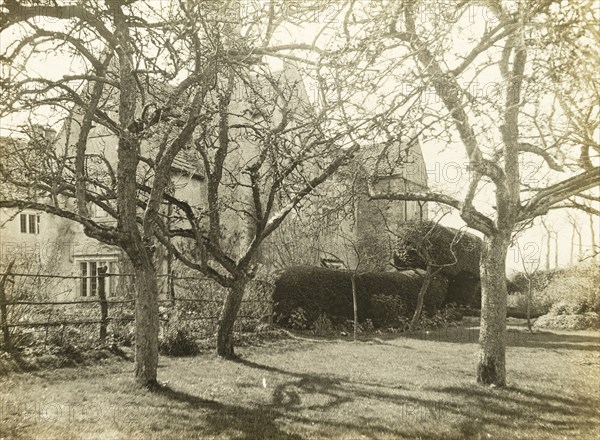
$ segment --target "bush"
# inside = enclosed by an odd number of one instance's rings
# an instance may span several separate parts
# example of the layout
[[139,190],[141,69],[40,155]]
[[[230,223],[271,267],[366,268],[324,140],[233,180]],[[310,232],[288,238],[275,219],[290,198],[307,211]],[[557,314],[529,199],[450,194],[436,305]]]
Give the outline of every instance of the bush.
[[[553,269],[551,270],[539,270],[529,275],[531,279],[531,285],[532,291],[541,291],[545,289],[555,277],[560,277],[565,275],[569,271],[566,269]],[[511,278],[507,284],[509,294],[522,293],[528,293],[529,285],[528,275],[522,272],[516,272]]]
[[[353,315],[350,272],[306,266],[298,266],[287,269],[276,279],[273,297],[276,320],[281,324],[297,328],[303,325],[310,326],[322,313],[326,313],[336,324],[345,320]],[[298,321],[298,316],[292,321],[293,313],[301,308],[302,314],[302,320]],[[359,303],[359,312],[364,304],[363,298]]]
[[133,321],[127,322],[114,320],[109,326],[110,332],[110,336],[113,344],[129,347],[133,346],[135,339],[135,327]]
[[454,304],[449,304],[442,312],[443,320],[448,323],[453,322],[461,321],[463,318],[463,314],[459,308]]
[[305,312],[303,308],[299,307],[290,312],[289,323],[290,327],[297,330],[303,330],[307,328],[307,320]]
[[600,272],[598,267],[592,263],[569,268],[554,276],[548,284],[539,294],[549,303],[553,305],[550,308],[550,313],[555,315],[562,314],[579,314],[589,312],[593,312],[600,313]]
[[373,326],[378,328],[384,326],[397,326],[401,317],[405,316],[407,311],[405,302],[397,296],[396,296],[378,294],[373,296],[371,303],[370,315],[373,316],[372,321]]
[[[533,291],[531,296],[530,313],[532,317],[540,316],[549,312],[552,305],[552,301],[540,291]],[[510,310],[524,316],[527,310],[527,293],[515,293],[508,295],[507,303],[509,310]]]
[[478,275],[476,276],[467,271],[462,271],[450,277],[448,281],[448,288],[445,303],[450,305],[451,303],[478,308],[481,306],[481,283]]
[[[578,266],[551,271],[543,271],[532,275],[531,312],[532,316],[550,313],[554,316],[580,314],[588,312],[600,312],[600,272],[598,266],[591,264],[584,264]],[[527,302],[527,287],[522,287],[524,275],[517,274],[513,279],[513,284],[518,287],[515,293],[510,294],[508,298],[508,306],[525,314]]]
[[321,314],[313,324],[313,328],[316,334],[322,335],[330,333],[334,330],[331,320],[328,318],[326,314]]
[[534,326],[535,329],[548,329],[571,330],[593,330],[600,329],[600,317],[598,313],[591,312],[583,314],[569,314],[557,315],[549,314],[541,316],[535,321]]
[[[276,320],[279,324],[296,328],[306,328],[313,324],[322,314],[326,314],[334,326],[343,323],[349,319],[353,319],[353,307],[351,281],[352,274],[348,271],[302,266],[287,269],[276,281],[273,297]],[[356,277],[358,316],[360,322],[370,318],[375,326],[384,325],[398,315],[411,316],[416,306],[418,293],[423,281],[424,272],[420,270],[409,270],[400,272],[374,272],[362,274]],[[444,276],[436,276],[431,282],[424,303],[424,311],[431,313],[442,306],[445,296],[448,282]]]
[[[398,297],[404,304],[404,310],[403,315],[407,316],[411,316],[416,308],[419,292],[424,279],[424,271],[420,270],[406,270],[394,272],[366,273],[358,277],[357,289],[358,293],[366,297],[368,303],[372,304],[373,296],[382,294],[389,296]],[[424,310],[430,314],[441,307],[444,302],[448,286],[448,280],[442,275],[436,275],[431,281],[427,292],[424,299]],[[371,312],[368,317],[374,319],[377,317]]]
[[164,330],[163,334],[159,341],[159,349],[160,353],[169,356],[192,356],[199,353],[199,348],[195,338],[191,330],[178,320],[175,320],[168,324]]
[[[398,238],[394,258],[394,262],[397,267],[405,267],[426,269],[428,263],[418,255],[417,249],[422,246],[423,238],[429,231],[434,229],[427,237],[432,246],[429,251],[433,263],[440,265],[449,264],[440,271],[449,278],[466,272],[479,279],[479,267],[482,244],[482,240],[475,235],[430,222],[407,222],[400,227],[397,233]],[[459,238],[451,248],[452,242],[458,233]]]
[[[429,233],[428,240],[431,245],[429,252],[432,264],[447,265],[441,269],[440,274],[446,277],[449,283],[445,302],[459,304],[467,306],[479,307],[481,300],[480,270],[479,270],[482,241],[477,236],[430,222],[407,222],[398,230],[398,239],[394,256],[394,264],[398,267],[410,267],[426,269],[427,261],[419,255],[418,250],[424,246],[423,242],[425,235]],[[452,244],[455,237],[459,238]]]
[[588,312],[588,305],[584,298],[576,298],[569,300],[561,300],[558,302],[553,304],[550,308],[549,314],[554,316],[563,315],[573,315],[582,314]]

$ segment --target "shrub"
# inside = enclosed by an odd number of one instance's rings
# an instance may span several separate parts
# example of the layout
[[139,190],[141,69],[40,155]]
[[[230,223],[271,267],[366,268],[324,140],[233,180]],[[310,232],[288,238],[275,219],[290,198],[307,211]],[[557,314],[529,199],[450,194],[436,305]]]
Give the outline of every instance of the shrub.
[[316,334],[326,334],[332,332],[334,328],[332,323],[325,313],[322,313],[313,324],[313,328]]
[[534,326],[535,329],[548,329],[571,330],[575,330],[600,329],[600,317],[598,313],[590,312],[589,313],[579,314],[571,314],[555,315],[549,314],[541,316],[535,321]]
[[[549,313],[553,315],[566,315],[579,314],[591,311],[600,312],[600,273],[597,266],[590,264],[579,265],[579,266],[550,271],[543,271],[532,274],[531,311],[532,316],[537,316]],[[512,309],[521,313],[526,313],[528,288],[525,284],[527,280],[523,274],[518,274],[513,277],[513,288],[515,293],[510,294],[508,298],[508,306]]]
[[[552,305],[552,301],[540,291],[533,291],[531,295],[530,311],[531,317],[540,316],[549,312]],[[516,312],[520,315],[525,315],[527,310],[527,293],[513,293],[508,296],[507,302],[509,310]]]
[[578,314],[588,312],[600,313],[600,271],[597,265],[591,264],[587,264],[569,268],[561,273],[556,275],[540,293],[547,301],[553,305],[549,311],[554,314]]
[[370,314],[372,317],[372,323],[374,327],[391,326],[397,326],[399,323],[399,318],[406,315],[407,309],[405,302],[397,296],[379,294],[372,296]]
[[463,319],[463,315],[460,309],[454,304],[450,304],[446,306],[446,307],[442,312],[443,320],[448,323],[453,322],[461,321]]
[[[347,271],[301,266],[288,269],[276,280],[273,297],[277,323],[295,328],[306,328],[316,321],[321,314],[325,313],[335,326],[353,318],[353,307],[351,281],[352,274]],[[416,306],[418,293],[423,281],[424,272],[420,270],[408,270],[400,272],[374,272],[362,274],[356,277],[358,316],[361,322],[368,318],[372,319],[374,325],[379,326],[390,320],[390,314],[397,314],[411,315]],[[448,282],[444,276],[436,276],[431,282],[424,303],[424,310],[430,313],[442,306],[445,296]],[[384,295],[387,306],[381,304],[383,298],[374,299],[376,295]],[[389,310],[389,302],[394,302],[394,308]],[[299,309],[303,312],[299,316]]]
[[[327,314],[329,318],[337,323],[342,322],[353,315],[350,272],[306,266],[297,266],[285,270],[276,280],[273,294],[274,306],[278,322],[283,325],[288,325],[296,329],[301,325],[310,325],[323,313]],[[292,314],[298,308],[302,309],[303,318],[302,322],[290,321]],[[359,314],[363,303],[359,303]]]
[[295,309],[290,313],[289,324],[291,328],[299,330],[303,330],[307,328],[307,320],[304,309],[300,307]]
[[[385,321],[385,317],[380,316],[373,308],[375,296],[382,295],[397,298],[393,312],[400,316],[412,317],[417,304],[418,296],[424,277],[424,272],[420,270],[407,270],[398,272],[366,273],[359,277],[358,292],[367,299],[366,316],[371,318],[376,326],[378,322]],[[431,314],[441,307],[445,299],[448,283],[447,279],[441,275],[437,275],[432,280],[424,299],[424,311]]]
[[[445,303],[455,303],[468,306],[479,307],[481,300],[480,272],[479,268],[482,245],[482,240],[475,235],[429,222],[407,222],[400,227],[397,234],[398,238],[394,255],[394,264],[398,267],[406,267],[426,269],[428,262],[419,255],[418,249],[423,247],[424,236],[429,233],[428,240],[431,245],[428,252],[431,258],[431,263],[439,265],[447,265],[441,268],[440,274],[446,277],[449,282]],[[452,244],[456,236],[458,236],[456,243]]]
[[[564,276],[568,269],[553,269],[551,270],[539,270],[529,275],[531,279],[531,285],[532,291],[541,291],[548,287],[551,281],[556,277]],[[528,275],[522,272],[517,272],[512,276],[507,284],[509,294],[520,293],[527,293],[529,288],[529,283]]]
[[199,353],[199,348],[195,338],[191,330],[182,322],[176,319],[169,323],[164,330],[162,336],[159,341],[159,350],[162,354],[170,356],[191,356]]
[[247,285],[244,294],[244,298],[238,315],[244,317],[239,319],[242,331],[255,331],[257,327],[270,322],[273,311],[272,306],[273,285],[272,280],[268,279],[255,279],[250,281]]
[[135,341],[135,328],[133,322],[118,321],[114,320],[109,327],[110,331],[111,342],[114,344],[129,347],[133,345]]

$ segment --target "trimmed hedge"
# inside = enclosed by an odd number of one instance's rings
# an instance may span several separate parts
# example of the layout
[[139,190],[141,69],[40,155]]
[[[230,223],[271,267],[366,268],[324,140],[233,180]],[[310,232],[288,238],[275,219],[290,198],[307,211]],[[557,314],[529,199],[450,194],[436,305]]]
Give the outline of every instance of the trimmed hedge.
[[[352,274],[348,271],[306,266],[298,266],[286,269],[276,281],[273,297],[275,303],[274,310],[278,323],[289,326],[292,313],[299,308],[303,310],[307,325],[314,323],[321,314],[325,314],[335,323],[341,323],[353,318],[353,310],[351,280]],[[411,316],[416,306],[418,293],[423,281],[424,272],[420,270],[407,270],[400,272],[372,272],[358,275],[356,281],[359,320],[371,319],[376,327],[383,325],[391,318],[386,314],[391,303],[407,317]],[[431,282],[424,304],[424,310],[429,313],[440,307],[444,301],[448,283],[446,277],[439,275]]]
[[[394,255],[394,264],[398,267],[404,267],[426,269],[427,262],[418,255],[417,250],[426,234],[433,228],[432,233],[427,237],[432,245],[429,251],[433,263],[441,265],[446,264],[452,264],[441,269],[441,273],[449,277],[456,276],[465,272],[479,278],[479,268],[481,252],[483,243],[481,239],[472,234],[447,227],[428,221],[426,222],[407,222],[402,225],[397,233],[396,251]],[[462,234],[452,248],[456,257],[456,263],[450,247],[454,238],[458,234]]]
[[[421,245],[426,234],[431,230],[428,239],[431,244],[429,254],[434,264],[441,265],[449,265],[442,268],[440,273],[446,276],[449,281],[448,292],[445,300],[445,304],[454,303],[467,306],[479,307],[481,300],[480,269],[480,259],[483,243],[481,239],[474,235],[427,221],[429,222],[408,222],[402,225],[397,233],[396,250],[394,254],[394,263],[398,268],[409,267],[426,269],[427,263],[417,251]],[[451,244],[458,233],[461,237],[455,242],[451,250]]]
[[[305,318],[307,323],[313,323],[321,313],[326,313],[332,319],[338,317],[344,320],[353,316],[353,309],[351,291],[351,277],[349,272],[324,268],[305,266],[297,266],[286,269],[276,280],[273,297],[276,320],[284,325],[288,325],[291,314],[298,308],[303,309]],[[359,319],[364,319],[365,302],[363,297],[358,297]]]
[[445,304],[454,304],[476,308],[480,308],[481,304],[481,284],[479,276],[475,276],[469,272],[463,271],[454,276],[451,276],[448,281],[448,288],[444,303]]

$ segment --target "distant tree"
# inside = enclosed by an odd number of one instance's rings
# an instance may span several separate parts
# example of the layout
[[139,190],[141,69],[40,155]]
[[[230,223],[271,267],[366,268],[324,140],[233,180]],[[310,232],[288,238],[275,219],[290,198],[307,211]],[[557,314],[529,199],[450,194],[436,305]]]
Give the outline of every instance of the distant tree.
[[540,264],[540,258],[533,258],[533,259],[524,257],[521,246],[517,243],[518,250],[521,263],[522,263],[523,273],[527,281],[526,302],[526,312],[527,326],[530,333],[533,332],[531,320],[531,311],[533,292],[533,283],[538,273]]

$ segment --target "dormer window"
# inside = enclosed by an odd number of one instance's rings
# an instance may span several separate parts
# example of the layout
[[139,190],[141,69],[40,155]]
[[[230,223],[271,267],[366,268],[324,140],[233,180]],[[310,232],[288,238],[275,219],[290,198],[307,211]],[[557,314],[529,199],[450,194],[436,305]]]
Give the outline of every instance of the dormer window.
[[344,262],[339,259],[334,257],[335,258],[321,258],[321,266],[326,268],[337,269],[342,269],[346,268]]
[[39,234],[40,230],[40,214],[20,214],[20,229],[21,233],[35,234]]

